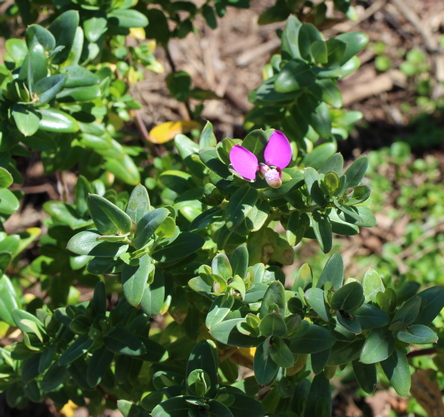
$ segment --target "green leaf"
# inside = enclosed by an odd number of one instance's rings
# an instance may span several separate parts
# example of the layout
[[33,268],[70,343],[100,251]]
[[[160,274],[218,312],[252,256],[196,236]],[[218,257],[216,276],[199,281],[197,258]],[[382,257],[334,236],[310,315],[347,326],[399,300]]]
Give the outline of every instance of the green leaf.
[[75,10],[70,10],[63,13],[52,22],[48,29],[53,34],[56,41],[56,46],[63,46],[64,48],[53,57],[52,62],[57,65],[62,64],[68,57],[72,47],[76,33],[76,29],[79,24],[79,12]]
[[343,171],[344,161],[343,157],[340,153],[336,153],[332,155],[322,164],[322,165],[319,170],[319,174],[320,173],[326,174],[327,172],[332,171],[341,176]]
[[326,282],[330,282],[335,290],[337,291],[341,288],[344,277],[344,266],[342,258],[340,254],[336,251],[329,259],[325,265],[321,273],[319,280],[316,285],[318,288],[322,288]]
[[271,358],[268,346],[265,345],[269,343],[268,340],[257,346],[254,358],[253,365],[254,369],[255,377],[259,384],[264,385],[271,384],[275,378],[279,369],[279,367]]
[[223,296],[217,296],[214,300],[212,304],[206,317],[205,324],[208,329],[210,329],[220,322],[222,322],[227,315],[231,310],[231,309],[234,304],[234,297],[228,294],[224,294]]
[[360,355],[360,361],[365,364],[381,362],[388,358],[392,354],[394,350],[394,340],[392,335],[387,328],[378,328],[372,330],[365,341],[363,348]]
[[326,417],[330,417],[332,414],[332,404],[331,398],[330,383],[323,372],[314,377],[311,385],[306,407],[305,412],[307,416]]
[[156,230],[162,223],[166,219],[170,212],[167,208],[159,208],[149,212],[142,217],[138,223],[133,244],[136,249],[140,249],[146,245]]
[[0,320],[5,322],[11,326],[16,326],[16,322],[14,320],[12,315],[12,311],[21,307],[20,299],[18,297],[10,279],[6,275],[0,276]]
[[0,214],[6,215],[8,216],[14,213],[18,210],[20,206],[20,202],[17,198],[14,193],[7,189],[0,189]]
[[259,329],[262,335],[266,337],[271,336],[278,337],[282,337],[286,335],[287,331],[287,327],[283,318],[275,313],[266,314],[262,319],[259,324]]
[[90,101],[100,97],[101,93],[100,86],[101,85],[96,84],[90,85],[74,87],[70,88],[65,88],[58,93],[56,97],[59,102],[64,102],[68,103],[80,101]]
[[283,0],[277,0],[275,5],[269,7],[264,11],[260,15],[258,19],[258,25],[264,25],[279,22],[285,21],[286,18],[290,15],[290,11],[287,6],[286,2]]
[[376,296],[378,292],[384,293],[385,287],[380,276],[377,271],[373,270],[374,269],[369,268],[365,273],[362,279],[362,285],[364,290],[364,294],[366,301],[370,301],[376,304]]
[[150,317],[155,317],[162,310],[165,298],[165,282],[164,277],[162,271],[158,268],[155,269],[154,279],[152,283],[146,286],[141,300],[140,305],[145,314],[146,314]]
[[59,132],[72,133],[78,131],[79,127],[77,121],[73,117],[62,111],[57,109],[51,108],[46,109],[36,109],[35,111],[40,118],[39,125],[39,129],[46,131],[53,132]]
[[34,84],[34,92],[38,95],[39,101],[35,104],[39,106],[46,104],[53,99],[54,99],[57,93],[60,92],[64,85],[67,78],[66,74],[58,74],[51,76],[42,78]]
[[299,333],[299,330],[291,337],[290,346],[291,351],[296,354],[307,354],[316,353],[328,349],[334,345],[336,338],[327,329],[317,325],[308,323],[308,326],[302,326]]
[[246,217],[256,203],[258,199],[258,192],[253,188],[247,187],[242,187],[237,190],[231,197],[229,202],[226,208],[226,224],[229,230],[233,230],[237,228],[240,224]]
[[286,93],[295,91],[311,85],[316,81],[316,75],[311,71],[311,67],[304,61],[298,59],[294,59],[285,64],[285,65],[275,79],[274,85],[277,92],[282,93]]
[[353,311],[353,315],[355,319],[359,321],[362,329],[365,330],[386,326],[390,321],[390,316],[386,313],[374,305],[370,304],[362,304],[359,308]]
[[119,256],[126,252],[128,248],[128,244],[117,242],[106,242],[98,239],[101,235],[97,230],[87,230],[76,234],[69,241],[67,245],[67,249],[71,250],[71,251],[80,255],[85,255],[110,258]]
[[100,383],[102,379],[105,374],[109,369],[114,357],[114,353],[110,352],[104,345],[102,347],[96,350],[93,354],[89,361],[86,374],[88,385],[91,387],[95,387]]
[[226,281],[228,281],[233,275],[232,269],[228,258],[226,254],[224,253],[218,253],[213,259],[211,265],[212,273],[220,276]]
[[345,173],[346,179],[346,188],[358,186],[362,180],[367,170],[368,166],[368,160],[366,156],[362,156],[352,163]]
[[117,406],[119,410],[123,415],[125,417],[145,417],[146,415],[146,410],[140,406],[129,401],[125,400],[118,400],[117,402]]
[[322,35],[315,26],[309,23],[304,23],[299,31],[299,50],[301,55],[303,59],[307,61],[311,61],[313,57],[311,49],[311,45],[316,41],[323,41]]
[[328,364],[333,366],[338,365],[342,365],[347,364],[359,358],[364,342],[361,338],[357,340],[352,342],[344,341],[337,341],[332,348],[328,363]]
[[248,348],[257,346],[259,340],[263,340],[261,339],[255,338],[242,334],[238,331],[237,327],[239,323],[246,323],[246,319],[242,318],[236,318],[223,321],[213,326],[210,330],[210,334],[218,341],[227,345],[231,346],[246,347]]
[[322,320],[326,322],[330,321],[331,317],[330,313],[328,312],[324,297],[324,291],[320,288],[309,288],[305,293],[305,297],[311,307],[319,316]]
[[417,317],[419,313],[421,304],[421,298],[415,295],[415,297],[403,303],[401,307],[396,311],[395,315],[392,320],[392,323],[401,322],[408,325],[414,321]]
[[146,254],[138,259],[139,264],[136,266],[128,265],[124,265],[121,276],[123,290],[126,300],[133,306],[138,306],[142,299],[146,284],[149,281],[150,275],[154,268],[150,255]]
[[369,394],[373,394],[376,389],[377,377],[376,368],[375,364],[364,364],[356,360],[355,359],[352,363],[355,376],[358,383],[361,388],[364,391]]
[[424,325],[420,324],[413,324],[403,331],[399,331],[396,335],[397,339],[403,342],[410,344],[422,344],[433,343],[437,341],[438,337],[434,331],[428,327]]
[[204,239],[200,236],[192,233],[186,232],[182,232],[174,241],[167,246],[163,248],[156,250],[152,255],[153,258],[159,262],[166,263],[172,263],[184,258],[199,250],[205,243]]
[[294,16],[290,15],[287,20],[285,28],[282,34],[281,48],[282,58],[285,59],[300,58],[299,44],[298,40],[300,28],[302,27],[302,23]]
[[219,388],[218,375],[218,366],[217,353],[213,342],[210,342],[206,340],[202,340],[197,342],[189,356],[186,367],[187,385],[188,390],[190,389],[189,382],[189,377],[192,372],[199,369],[207,373],[209,385],[206,393],[208,397],[213,397]]
[[244,245],[242,245],[237,247],[234,251],[229,257],[229,258],[233,273],[233,275],[238,275],[242,278],[245,278],[247,273],[249,257],[247,247]]
[[316,40],[311,44],[310,48],[310,52],[313,58],[315,63],[320,64],[326,64],[328,61],[328,56],[327,45],[325,41],[321,40]]
[[82,356],[91,348],[94,343],[94,340],[90,339],[87,335],[83,335],[78,337],[75,341],[66,348],[60,357],[57,363],[61,366],[68,364],[74,361]]
[[137,336],[132,333],[126,329],[122,327],[116,327],[107,334],[107,335],[103,337],[103,341],[106,348],[110,351],[118,354],[134,356],[138,356],[142,355],[146,353],[146,349],[144,345]]
[[405,355],[395,350],[392,355],[381,363],[381,367],[395,390],[401,396],[408,397],[411,384],[411,380],[408,360]]
[[286,237],[290,245],[293,246],[297,245],[302,239],[304,237],[305,233],[309,226],[310,222],[308,215],[305,213],[300,213],[295,210],[291,212],[285,228],[286,228]]
[[107,30],[107,17],[106,13],[100,11],[94,16],[84,20],[83,24],[84,34],[88,41],[92,43],[97,42],[100,38]]
[[9,171],[2,167],[0,167],[0,189],[8,188],[13,182],[13,178]]
[[420,312],[414,321],[414,323],[418,324],[429,325],[433,320],[440,312],[444,307],[444,286],[434,286],[423,291],[417,294],[417,295],[421,300]]
[[272,312],[278,313],[281,317],[285,317],[286,305],[286,299],[285,290],[283,284],[279,281],[273,281],[268,287],[261,304],[260,311],[260,316],[263,317],[268,314]]
[[362,305],[364,301],[363,289],[362,285],[358,282],[352,282],[347,284],[334,293],[330,303],[332,308],[336,310],[342,310],[348,312],[352,312]]
[[119,158],[111,157],[107,157],[104,164],[105,168],[116,176],[116,177],[130,185],[137,185],[141,180],[139,171],[133,160],[130,156],[126,154],[122,154]]
[[331,250],[333,241],[332,240],[332,226],[328,216],[325,214],[317,210],[312,213],[313,225],[312,223],[314,233],[322,251],[325,253],[329,252]]
[[269,347],[269,353],[272,359],[275,363],[281,367],[288,368],[292,367],[294,365],[295,359],[293,354],[287,345],[284,340],[278,337],[273,339],[273,343]]
[[43,46],[44,50],[50,52],[55,48],[56,42],[54,37],[51,32],[39,25],[35,24],[28,26],[25,32],[25,37],[28,48],[30,50],[34,48],[36,44]]
[[312,152],[306,154],[303,159],[303,165],[307,167],[311,167],[315,169],[319,169],[337,150],[337,145],[331,141],[330,143],[324,143],[320,145],[315,147]]
[[113,25],[123,28],[133,28],[144,27],[148,25],[148,20],[146,16],[136,10],[130,9],[114,9],[113,11],[107,14],[108,22]]
[[341,60],[344,55],[347,45],[348,44],[344,41],[336,38],[332,38],[326,41],[328,53],[328,60],[327,67],[331,67],[339,64]]
[[129,215],[133,222],[137,224],[142,218],[145,215],[150,211],[150,201],[148,193],[146,188],[141,185],[137,185],[131,193],[126,209],[126,213]]
[[[341,91],[340,91],[335,82],[329,79],[321,79],[316,81],[316,85],[318,85],[321,89],[321,100],[335,108],[341,108],[343,103]],[[342,174],[342,171],[337,174]]]
[[191,77],[187,72],[183,71],[178,71],[180,72],[175,72],[168,74],[166,78],[166,82],[168,89],[173,97],[177,100],[181,102],[185,102],[189,98],[191,86]]
[[25,136],[31,136],[35,134],[39,128],[40,119],[38,113],[33,109],[27,106],[20,104],[14,104],[12,107],[12,115],[19,131]]
[[48,370],[44,375],[40,385],[42,390],[45,392],[49,392],[54,390],[63,383],[67,376],[67,370],[65,366],[60,366],[60,363],[54,362]]
[[346,48],[339,62],[340,66],[347,62],[366,46],[369,40],[368,35],[362,32],[347,32],[349,33],[344,33],[337,36],[334,38],[346,42]]
[[131,218],[123,211],[107,199],[96,194],[90,194],[87,200],[89,210],[92,218],[99,232],[103,235],[126,234],[131,231],[132,223]]
[[59,71],[67,75],[66,81],[64,85],[65,88],[73,88],[87,86],[91,86],[99,83],[99,78],[93,73],[85,68],[78,65],[71,65],[66,67],[62,67]]

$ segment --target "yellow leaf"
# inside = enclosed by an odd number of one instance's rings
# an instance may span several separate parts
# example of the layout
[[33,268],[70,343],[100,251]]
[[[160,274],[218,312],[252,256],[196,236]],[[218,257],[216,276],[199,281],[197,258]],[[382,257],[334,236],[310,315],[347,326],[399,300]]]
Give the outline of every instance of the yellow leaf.
[[129,35],[135,38],[140,40],[144,40],[146,37],[144,28],[140,27],[135,27],[137,28],[130,28],[130,33]]
[[60,411],[61,414],[66,417],[74,417],[75,413],[75,411],[78,407],[77,405],[70,400],[69,400],[67,404],[65,404],[63,408]]
[[198,129],[201,127],[200,124],[194,121],[187,120],[173,121],[163,123],[153,128],[149,133],[149,140],[153,143],[157,144],[161,144],[167,142],[171,140],[178,134],[187,133],[194,129]]

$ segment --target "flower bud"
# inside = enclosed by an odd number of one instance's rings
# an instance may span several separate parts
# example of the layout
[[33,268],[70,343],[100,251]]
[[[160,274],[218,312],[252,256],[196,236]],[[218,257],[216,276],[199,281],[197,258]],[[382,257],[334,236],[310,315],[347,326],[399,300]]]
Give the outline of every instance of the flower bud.
[[282,184],[282,172],[279,168],[273,169],[269,168],[265,173],[264,175],[267,183],[270,187],[275,188],[279,188]]

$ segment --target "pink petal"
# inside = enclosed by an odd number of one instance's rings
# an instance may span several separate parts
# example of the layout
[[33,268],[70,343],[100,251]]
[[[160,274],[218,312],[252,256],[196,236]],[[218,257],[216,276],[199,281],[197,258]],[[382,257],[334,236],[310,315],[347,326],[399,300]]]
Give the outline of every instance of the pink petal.
[[264,158],[267,165],[277,167],[283,169],[288,166],[290,162],[292,157],[292,153],[291,146],[287,138],[281,131],[275,130],[272,134],[266,146],[264,153]]
[[229,155],[231,163],[235,171],[245,178],[253,181],[256,177],[256,173],[259,168],[258,160],[256,156],[251,152],[245,148],[239,145],[235,145],[231,150]]

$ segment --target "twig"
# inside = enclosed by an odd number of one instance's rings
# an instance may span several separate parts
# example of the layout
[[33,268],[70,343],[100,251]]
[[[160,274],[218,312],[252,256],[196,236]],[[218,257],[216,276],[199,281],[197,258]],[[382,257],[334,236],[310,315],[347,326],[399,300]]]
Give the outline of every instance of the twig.
[[139,110],[135,109],[137,110],[134,110],[134,114],[136,125],[145,142],[150,150],[151,154],[156,156],[160,156],[156,148],[149,138],[149,134],[143,121]]
[[425,47],[428,52],[436,52],[438,49],[438,43],[429,30],[427,26],[423,24],[411,7],[402,0],[390,0],[410,23],[414,26],[417,31],[423,38]]

